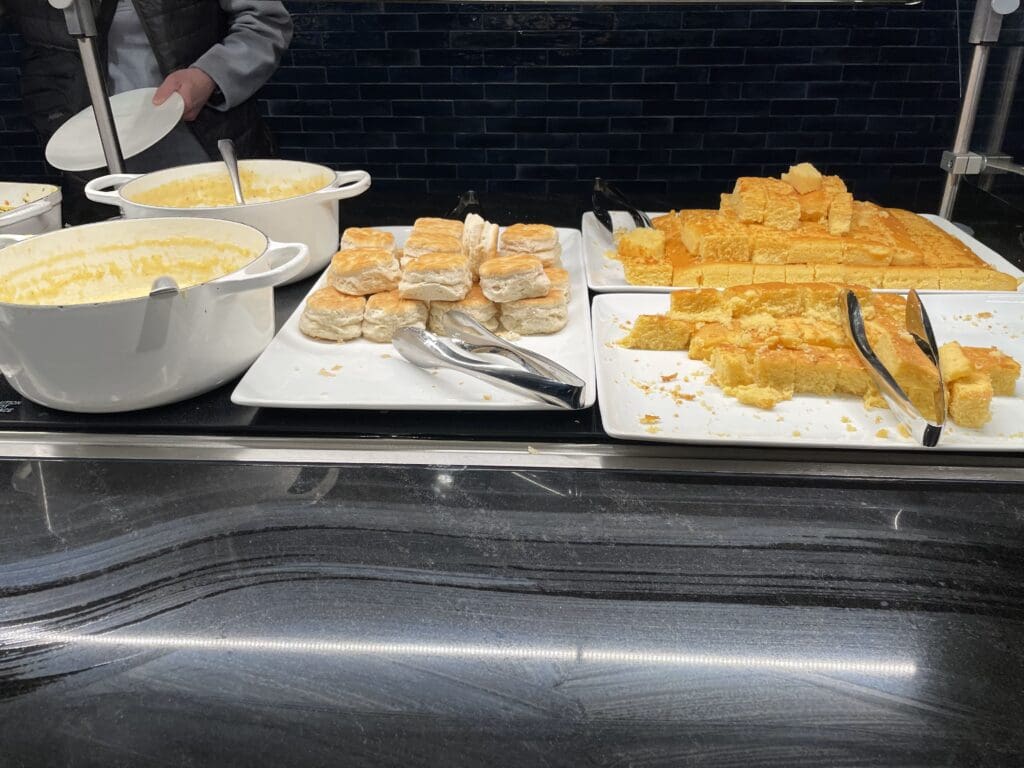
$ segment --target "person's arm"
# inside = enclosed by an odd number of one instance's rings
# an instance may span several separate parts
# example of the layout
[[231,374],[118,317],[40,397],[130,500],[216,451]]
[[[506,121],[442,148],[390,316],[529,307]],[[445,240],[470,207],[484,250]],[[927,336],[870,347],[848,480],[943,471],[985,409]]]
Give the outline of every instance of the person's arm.
[[221,6],[230,17],[229,30],[223,41],[213,46],[190,67],[170,74],[154,95],[154,104],[160,104],[175,91],[180,92],[186,103],[185,120],[193,120],[205,105],[223,111],[230,109],[246,101],[271,77],[291,41],[293,28],[290,15],[281,2],[266,0],[219,0]]

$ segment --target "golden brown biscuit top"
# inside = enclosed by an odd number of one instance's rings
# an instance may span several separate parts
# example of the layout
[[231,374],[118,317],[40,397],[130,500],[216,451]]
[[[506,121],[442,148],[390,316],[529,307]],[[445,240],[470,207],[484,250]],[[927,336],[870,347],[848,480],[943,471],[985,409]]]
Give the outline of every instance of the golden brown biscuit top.
[[552,289],[562,289],[569,284],[569,274],[567,270],[560,268],[551,267],[543,269],[551,283]]
[[386,267],[395,262],[395,255],[389,250],[370,248],[353,248],[344,251],[340,251],[333,256],[330,269],[332,273],[338,276],[353,276],[367,270]]
[[392,233],[370,228],[349,227],[345,231],[341,241],[354,247],[392,250],[395,245],[395,239]]
[[366,312],[375,311],[390,313],[403,313],[417,311],[422,306],[423,302],[402,298],[397,290],[393,290],[374,294],[368,298],[366,305]]
[[567,298],[564,291],[556,289],[548,292],[545,296],[533,298],[522,299],[506,303],[502,305],[504,309],[510,308],[519,309],[550,310],[567,305]]
[[413,259],[407,263],[404,269],[404,275],[408,276],[411,274],[444,270],[463,269],[467,268],[466,258],[459,252],[439,252],[427,254]]
[[544,224],[525,224],[521,223],[509,226],[502,232],[500,248],[504,250],[547,250],[554,247],[558,240],[557,230],[552,226]]
[[410,235],[405,244],[404,249],[425,251],[435,253],[442,252],[446,253],[461,252],[462,245],[461,238],[452,235],[428,231],[419,232],[414,230]]
[[504,278],[516,275],[543,274],[543,264],[539,259],[533,256],[523,254],[489,259],[481,263],[479,267],[479,274],[482,279]]
[[308,297],[306,304],[308,308],[324,311],[338,311],[352,313],[362,313],[366,301],[364,297],[343,294],[331,287],[325,287],[316,291]]
[[462,221],[430,217],[422,217],[414,220],[413,234],[420,232],[429,232],[439,234],[444,234],[455,237],[461,238],[464,226]]

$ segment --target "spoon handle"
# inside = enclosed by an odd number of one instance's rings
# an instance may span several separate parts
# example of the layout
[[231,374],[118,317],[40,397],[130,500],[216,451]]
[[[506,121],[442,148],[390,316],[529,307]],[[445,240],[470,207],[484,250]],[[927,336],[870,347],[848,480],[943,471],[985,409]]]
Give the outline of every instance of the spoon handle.
[[245,204],[243,195],[235,149],[232,139],[220,139],[217,145],[223,159],[227,167],[228,172],[232,185],[236,204]]

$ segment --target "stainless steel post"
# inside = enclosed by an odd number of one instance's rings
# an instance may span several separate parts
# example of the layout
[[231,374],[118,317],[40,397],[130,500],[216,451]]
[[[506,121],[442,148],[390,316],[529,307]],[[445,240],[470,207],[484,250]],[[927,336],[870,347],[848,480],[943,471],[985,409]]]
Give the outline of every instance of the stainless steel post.
[[[990,50],[987,45],[975,45],[970,70],[964,92],[963,102],[952,150],[954,154],[965,154],[969,149]],[[939,212],[943,218],[950,219],[955,202],[961,178],[958,173],[948,172]]]
[[[1024,46],[1011,47],[1007,52],[1007,57],[1004,68],[1004,75],[997,107],[986,146],[986,154],[993,155],[1001,153],[1006,130],[1015,98],[1017,86],[1024,60]],[[986,190],[991,190],[996,174],[989,173],[982,176],[980,186]]]
[[100,65],[95,42],[97,31],[93,10],[89,0],[49,0],[51,6],[64,11],[69,34],[77,40],[103,151],[107,162],[107,166],[112,173],[121,173],[125,171],[123,157],[109,101],[105,75]]
[[[990,46],[998,41],[1004,16],[1017,10],[1021,0],[978,0],[974,14],[968,40],[974,47],[970,70],[964,90],[963,101],[952,151],[954,158],[966,154],[969,150],[990,51]],[[941,216],[948,219],[952,215],[962,174],[962,170],[954,166],[948,172],[939,212]]]

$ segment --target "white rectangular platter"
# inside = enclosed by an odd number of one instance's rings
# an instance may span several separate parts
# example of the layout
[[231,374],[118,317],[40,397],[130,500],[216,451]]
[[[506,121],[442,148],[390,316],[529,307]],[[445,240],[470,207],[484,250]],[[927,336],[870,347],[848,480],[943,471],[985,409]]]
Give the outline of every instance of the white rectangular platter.
[[[595,297],[592,308],[600,410],[606,432],[615,438],[699,444],[886,449],[921,449],[920,445],[900,435],[896,416],[884,409],[866,409],[859,397],[798,395],[768,411],[741,404],[709,381],[710,369],[703,361],[691,361],[685,352],[643,351],[618,347],[637,315],[665,313],[669,307],[668,295],[632,294],[606,294]],[[954,340],[968,346],[994,346],[1024,362],[1024,296],[1013,293],[934,293],[922,297],[939,344]],[[992,406],[993,420],[981,430],[961,428],[948,421],[937,449],[969,451],[1024,451],[1024,384],[1019,383],[1014,397],[995,397]]]
[[[621,263],[607,255],[614,247],[612,236],[600,223],[592,212],[585,212],[582,218],[583,253],[589,287],[596,292],[653,293],[664,293],[681,289],[668,286],[647,286],[633,285],[627,282]],[[984,261],[998,270],[1019,278],[1024,278],[1024,271],[1016,267],[1000,255],[948,221],[936,215],[920,214],[926,219],[961,241]],[[623,211],[611,211],[611,215],[614,227],[628,229],[634,227],[630,215]],[[664,214],[655,212],[649,214],[652,218]],[[887,289],[881,292],[901,292],[893,289]]]
[[[231,400],[238,405],[283,408],[405,410],[558,410],[552,406],[466,375],[446,370],[428,372],[407,362],[390,344],[380,344],[361,339],[340,343],[319,341],[303,336],[298,327],[304,300],[235,388]],[[582,263],[579,231],[559,228],[563,266],[569,273],[571,284],[568,325],[560,332],[547,336],[523,336],[513,342],[556,361],[587,381],[583,407],[594,405],[596,390],[588,294]],[[377,227],[393,233],[399,245],[403,244],[412,227]],[[310,293],[325,285],[325,275],[320,276]]]

